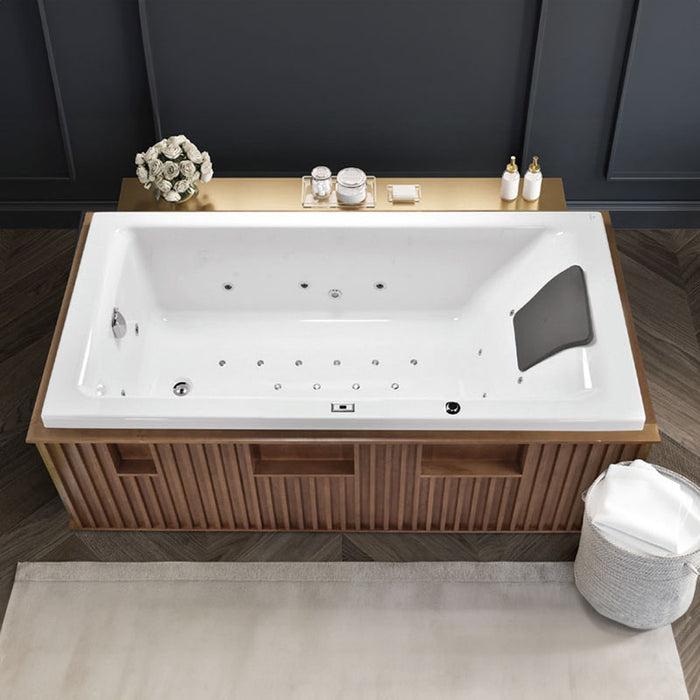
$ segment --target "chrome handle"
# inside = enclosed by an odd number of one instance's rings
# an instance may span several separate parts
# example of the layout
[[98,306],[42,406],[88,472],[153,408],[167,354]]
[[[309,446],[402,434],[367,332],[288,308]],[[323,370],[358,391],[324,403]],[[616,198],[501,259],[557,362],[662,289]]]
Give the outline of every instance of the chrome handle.
[[127,330],[127,323],[125,318],[118,308],[114,306],[111,319],[111,327],[114,337],[118,339],[125,337]]

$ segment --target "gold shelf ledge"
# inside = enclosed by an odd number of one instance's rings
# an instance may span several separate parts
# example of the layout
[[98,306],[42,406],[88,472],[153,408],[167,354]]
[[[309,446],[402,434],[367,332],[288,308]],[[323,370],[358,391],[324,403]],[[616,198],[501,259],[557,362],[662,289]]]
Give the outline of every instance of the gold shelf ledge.
[[[320,209],[304,209],[299,196],[301,177],[285,178],[213,178],[208,184],[200,184],[200,195],[182,204],[174,204],[162,200],[156,201],[150,191],[144,189],[136,178],[123,178],[118,211],[306,211],[311,213]],[[500,199],[500,178],[376,178],[377,201],[373,211],[407,211],[406,205],[390,203],[386,196],[387,186],[394,184],[419,184],[423,198],[411,206],[409,211],[565,211],[567,207],[561,178],[544,178],[540,198],[534,202],[526,202],[521,197],[509,203]]]

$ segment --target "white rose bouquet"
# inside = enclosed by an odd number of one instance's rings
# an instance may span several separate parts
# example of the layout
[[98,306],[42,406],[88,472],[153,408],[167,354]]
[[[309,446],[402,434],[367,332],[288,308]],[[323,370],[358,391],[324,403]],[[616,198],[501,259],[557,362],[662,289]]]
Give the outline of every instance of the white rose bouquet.
[[198,181],[206,183],[210,181],[213,175],[212,163],[209,154],[205,151],[200,152],[198,148],[182,134],[161,140],[144,152],[135,154],[136,176],[146,190],[152,187],[156,200],[162,197],[169,202],[177,202],[198,194]]

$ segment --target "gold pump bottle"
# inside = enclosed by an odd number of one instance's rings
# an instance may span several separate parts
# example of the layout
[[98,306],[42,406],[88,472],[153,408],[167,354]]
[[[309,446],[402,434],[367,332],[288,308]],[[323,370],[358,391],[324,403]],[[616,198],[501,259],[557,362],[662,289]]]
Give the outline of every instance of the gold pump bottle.
[[511,156],[510,162],[506,167],[502,175],[501,190],[501,198],[506,201],[512,201],[516,199],[518,195],[520,176],[517,166],[515,156]]
[[540,197],[542,182],[542,174],[538,160],[538,156],[533,156],[533,160],[529,167],[528,171],[524,177],[522,198],[527,201],[535,201]]

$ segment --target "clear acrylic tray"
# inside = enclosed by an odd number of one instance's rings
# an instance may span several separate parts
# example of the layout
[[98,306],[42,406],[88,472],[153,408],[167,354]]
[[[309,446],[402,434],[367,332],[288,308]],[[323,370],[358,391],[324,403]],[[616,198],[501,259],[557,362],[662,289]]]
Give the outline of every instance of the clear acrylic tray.
[[336,176],[332,177],[333,188],[330,195],[325,199],[320,200],[314,198],[311,189],[311,176],[304,176],[302,179],[302,188],[301,203],[304,208],[331,209],[351,209],[374,208],[376,203],[376,180],[375,176],[367,176],[366,185],[366,197],[364,201],[358,204],[348,204],[338,203],[335,189],[336,181]]

